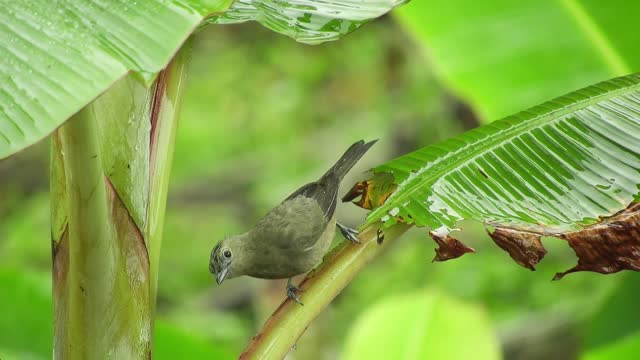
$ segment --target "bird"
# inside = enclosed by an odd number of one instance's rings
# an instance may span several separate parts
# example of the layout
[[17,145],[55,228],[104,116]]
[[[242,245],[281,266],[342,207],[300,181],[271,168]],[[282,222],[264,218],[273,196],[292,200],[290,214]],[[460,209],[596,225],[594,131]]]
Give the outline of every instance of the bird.
[[335,212],[339,185],[343,178],[378,139],[366,143],[362,140],[351,145],[335,164],[318,180],[300,187],[258,221],[252,229],[242,234],[226,237],[218,242],[211,251],[209,262],[209,270],[214,276],[219,286],[224,280],[246,275],[252,277],[264,279],[288,279],[286,293],[289,298],[303,305],[297,294],[301,289],[292,283],[292,277],[309,271],[321,262],[332,242],[337,227],[345,238],[358,245],[357,231],[336,221]]

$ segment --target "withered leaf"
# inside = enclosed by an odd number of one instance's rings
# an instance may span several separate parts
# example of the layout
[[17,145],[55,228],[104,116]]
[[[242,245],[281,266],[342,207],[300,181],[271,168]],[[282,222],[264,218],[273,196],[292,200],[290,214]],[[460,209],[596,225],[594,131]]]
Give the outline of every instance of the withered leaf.
[[[536,265],[543,259],[547,252],[541,241],[541,236],[551,236],[566,240],[579,259],[577,265],[567,271],[557,273],[554,277],[555,281],[570,273],[580,271],[591,271],[606,274],[627,270],[640,271],[640,203],[634,202],[615,215],[600,218],[598,223],[587,226],[578,231],[568,232],[559,232],[553,228],[548,228],[543,224],[537,223],[533,226],[507,227],[500,224],[491,224],[495,229],[487,232],[497,245],[508,253],[516,263],[533,271]],[[355,184],[349,192],[342,198],[342,202],[351,201],[364,209],[374,209],[382,205],[397,188],[392,174],[388,172],[379,172],[369,179]],[[430,231],[430,235],[438,245],[433,261],[444,261],[456,258],[475,250],[449,235],[439,235]],[[412,213],[406,213],[406,219],[399,215],[393,217],[393,223],[402,222],[413,223]],[[484,170],[479,168],[481,175],[488,177]],[[384,235],[378,237],[378,243],[382,242]]]
[[488,234],[500,248],[508,252],[513,260],[520,265],[535,272],[535,265],[542,259],[547,252],[540,240],[541,236],[540,234],[501,227],[495,227],[495,231],[491,232],[486,228]]
[[[386,172],[382,173],[377,173],[367,180],[356,183],[342,198],[343,202],[351,201],[355,204],[365,209],[372,209],[381,206],[395,190],[397,186],[394,182],[394,178],[392,174]],[[359,197],[361,198],[357,201],[352,201]]]
[[436,234],[434,231],[429,232],[430,235],[438,245],[438,249],[435,249],[436,255],[432,261],[444,261],[457,258],[467,253],[472,253],[476,250],[467,246],[458,240],[448,235],[442,236]]
[[578,257],[578,265],[564,272],[558,273],[553,278],[557,281],[569,273],[580,271],[591,271],[606,274],[613,273],[623,270],[629,270],[640,271],[640,202],[631,205],[621,212],[613,216],[604,219],[598,223],[587,227],[579,231],[556,235],[558,237],[567,241]]

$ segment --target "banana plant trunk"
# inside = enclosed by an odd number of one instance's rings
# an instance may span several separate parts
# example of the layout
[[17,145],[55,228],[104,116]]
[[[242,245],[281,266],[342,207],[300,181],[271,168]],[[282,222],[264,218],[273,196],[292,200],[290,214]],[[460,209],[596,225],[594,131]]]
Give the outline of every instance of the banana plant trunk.
[[54,322],[54,359],[134,359],[151,358],[159,257],[161,238],[177,121],[190,50],[188,43],[149,87],[132,73],[119,80],[106,92],[66,122],[52,137],[51,161],[53,290]]

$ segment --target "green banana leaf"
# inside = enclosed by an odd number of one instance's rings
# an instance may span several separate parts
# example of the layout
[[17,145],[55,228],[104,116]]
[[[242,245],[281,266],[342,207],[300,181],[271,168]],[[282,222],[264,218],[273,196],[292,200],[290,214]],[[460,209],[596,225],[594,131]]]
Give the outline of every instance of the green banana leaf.
[[0,80],[0,160],[42,139],[129,72],[133,72],[148,85],[165,66],[187,38],[205,18],[212,22],[233,22],[232,18],[243,20],[254,19],[273,29],[302,40],[318,42],[336,39],[353,30],[366,20],[380,16],[398,4],[400,0],[373,0],[362,3],[345,0],[333,2],[331,6],[319,1],[278,2],[275,9],[264,1],[242,2],[232,8],[230,16],[221,15],[231,4],[232,0],[184,0],[156,1],[148,0],[128,1],[106,0],[55,1],[45,0],[23,1],[0,0]]
[[585,353],[581,358],[584,360],[597,360],[620,359],[630,359],[635,358],[640,351],[640,333],[637,332],[601,347],[597,348]]
[[236,0],[228,11],[221,15],[211,17],[207,22],[222,24],[236,23],[254,20],[275,31],[286,35],[302,43],[315,44],[336,40],[358,28],[363,24],[374,18],[378,17],[391,9],[408,1],[409,0],[369,0],[365,2],[356,0],[346,0],[327,2],[312,0],[293,0],[286,2],[270,0]]
[[352,327],[347,337],[343,356],[345,360],[366,359],[448,359],[455,360],[469,359],[488,360],[501,358],[499,344],[486,314],[478,306],[457,301],[440,292],[421,292],[388,298],[366,310]]
[[442,246],[436,260],[445,260],[473,251],[449,236],[460,220],[469,219],[483,221],[491,237],[520,264],[531,269],[547,253],[540,240],[542,236],[554,236],[566,239],[579,257],[579,265],[569,271],[589,270],[608,273],[626,269],[640,270],[637,256],[638,242],[633,236],[637,222],[637,202],[640,182],[640,75],[630,75],[591,86],[437,144],[416,151],[376,167],[372,178],[356,185],[345,201],[362,194],[359,205],[375,209],[368,215],[367,224],[381,221],[388,227],[399,222],[431,227],[431,236]]
[[483,120],[494,120],[535,105],[573,90],[615,77],[640,71],[640,49],[637,45],[636,19],[640,16],[640,3],[621,0],[608,1],[574,0],[522,2],[505,0],[478,1],[470,0],[425,0],[413,2],[397,12],[397,17],[425,49],[425,53],[444,82],[473,107]]

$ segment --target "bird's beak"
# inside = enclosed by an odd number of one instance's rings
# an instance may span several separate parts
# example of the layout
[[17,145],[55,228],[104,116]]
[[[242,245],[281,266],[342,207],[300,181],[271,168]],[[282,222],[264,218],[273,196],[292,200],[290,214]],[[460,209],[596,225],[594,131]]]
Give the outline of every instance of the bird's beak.
[[217,284],[221,284],[225,279],[228,273],[229,269],[229,264],[225,264],[227,265],[222,265],[222,269],[221,267],[220,271],[216,271],[216,280]]

